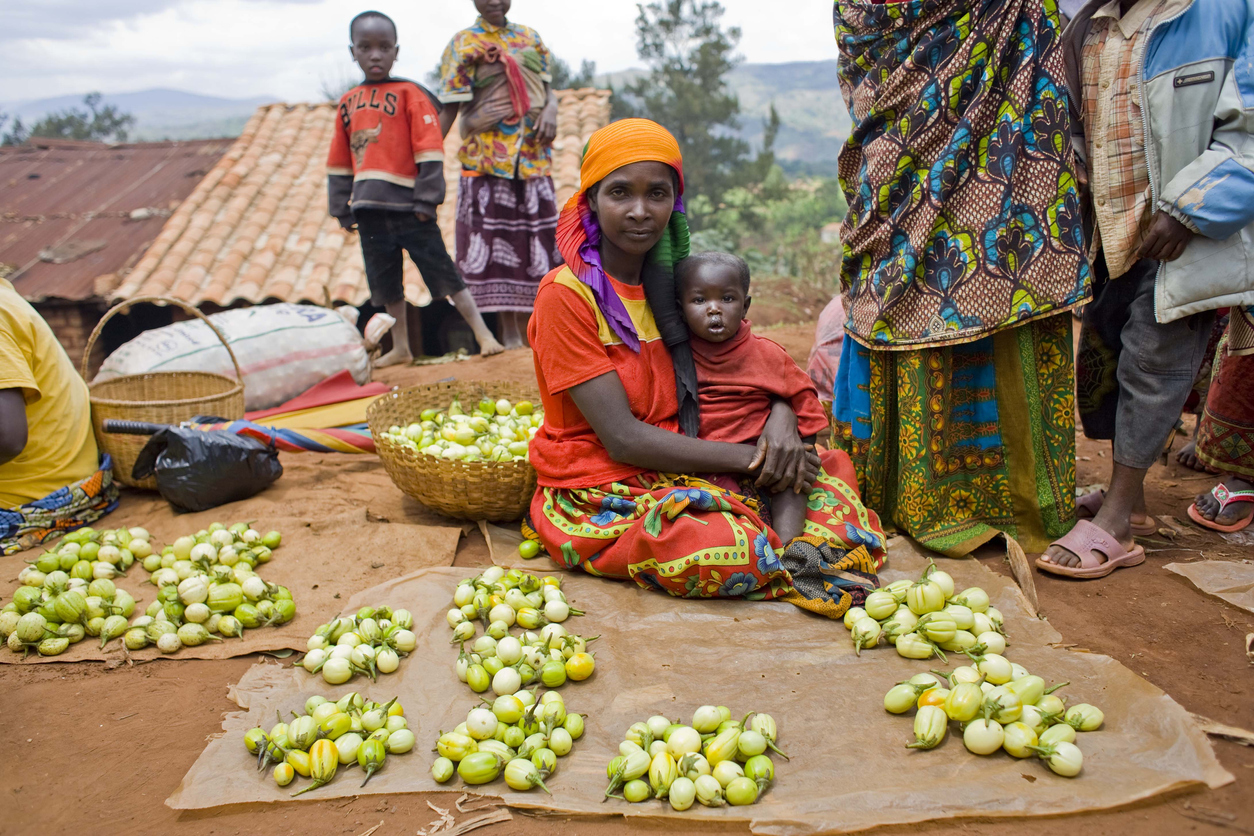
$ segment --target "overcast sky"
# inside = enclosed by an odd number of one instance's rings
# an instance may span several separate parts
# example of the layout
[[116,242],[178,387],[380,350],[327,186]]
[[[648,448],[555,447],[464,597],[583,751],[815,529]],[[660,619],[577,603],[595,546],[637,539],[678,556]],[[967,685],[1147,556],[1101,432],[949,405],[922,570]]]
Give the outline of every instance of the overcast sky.
[[[112,94],[162,86],[230,98],[270,95],[292,101],[315,99],[324,83],[357,78],[347,52],[347,24],[354,14],[372,6],[397,19],[402,47],[396,74],[420,78],[433,68],[451,35],[474,20],[473,0],[107,0],[0,0],[0,101],[18,101],[98,90]],[[515,0],[511,18],[536,28],[554,52],[576,67],[584,57],[597,61],[600,72],[636,67],[634,24],[637,4],[631,0]],[[727,10],[724,23],[742,27],[741,53],[751,62],[819,60],[836,57],[831,24],[831,0],[721,0]]]

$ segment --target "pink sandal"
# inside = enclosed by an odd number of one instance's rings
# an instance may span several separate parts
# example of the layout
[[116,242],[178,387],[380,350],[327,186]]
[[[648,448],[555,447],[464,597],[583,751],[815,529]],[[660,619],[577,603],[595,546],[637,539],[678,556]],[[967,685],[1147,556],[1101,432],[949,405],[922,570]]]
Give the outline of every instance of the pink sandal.
[[[1254,510],[1248,516],[1232,524],[1224,525],[1212,520],[1206,520],[1195,503],[1188,507],[1188,515],[1199,526],[1223,533],[1233,533],[1244,530],[1254,519]],[[1235,503],[1246,502],[1254,503],[1254,490],[1232,491],[1221,483],[1212,489],[1211,495],[1220,503],[1219,515],[1230,505]]]
[[1044,555],[1034,562],[1041,571],[1065,577],[1080,579],[1096,579],[1108,576],[1117,569],[1139,565],[1145,561],[1145,552],[1142,546],[1136,545],[1130,550],[1125,548],[1106,532],[1087,520],[1081,520],[1067,535],[1053,543],[1080,557],[1082,563],[1077,567],[1067,567],[1045,560]]
[[[1088,493],[1076,500],[1076,505],[1078,520],[1092,520],[1099,512],[1104,502],[1104,492],[1099,490]],[[1147,515],[1144,522],[1131,522],[1131,530],[1134,537],[1149,537],[1158,533],[1161,525],[1155,517]]]

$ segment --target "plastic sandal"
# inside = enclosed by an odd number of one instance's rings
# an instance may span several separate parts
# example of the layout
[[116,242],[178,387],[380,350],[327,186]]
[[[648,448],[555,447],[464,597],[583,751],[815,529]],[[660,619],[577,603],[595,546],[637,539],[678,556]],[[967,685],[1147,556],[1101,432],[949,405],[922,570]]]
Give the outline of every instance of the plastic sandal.
[[[1199,526],[1222,533],[1233,533],[1241,531],[1248,527],[1254,519],[1254,510],[1243,519],[1231,524],[1224,525],[1212,520],[1205,519],[1195,503],[1188,507],[1188,516]],[[1211,495],[1220,503],[1219,514],[1230,505],[1235,503],[1246,502],[1254,503],[1254,490],[1232,491],[1221,483],[1212,489]]]
[[1053,543],[1080,557],[1081,565],[1077,567],[1067,567],[1045,560],[1043,555],[1034,562],[1041,571],[1065,577],[1080,579],[1096,579],[1108,576],[1117,569],[1137,566],[1146,560],[1143,546],[1136,545],[1130,550],[1125,548],[1106,532],[1087,520],[1080,520],[1068,534]]

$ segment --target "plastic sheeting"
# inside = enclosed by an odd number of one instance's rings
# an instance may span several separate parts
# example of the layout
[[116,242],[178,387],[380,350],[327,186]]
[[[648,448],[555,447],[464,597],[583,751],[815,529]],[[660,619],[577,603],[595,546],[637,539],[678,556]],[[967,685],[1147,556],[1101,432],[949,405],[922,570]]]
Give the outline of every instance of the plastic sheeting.
[[[883,712],[882,695],[893,684],[939,663],[904,660],[886,646],[856,656],[841,624],[814,617],[786,604],[680,600],[625,584],[573,574],[563,586],[572,602],[589,613],[565,625],[575,633],[603,635],[595,645],[598,671],[590,680],[562,688],[568,710],[589,714],[586,734],[547,782],[554,795],[510,792],[502,782],[468,790],[502,797],[509,806],[569,813],[748,822],[755,833],[795,836],[945,818],[1052,815],[1115,807],[1189,785],[1221,786],[1233,779],[1218,763],[1205,736],[1171,698],[1108,657],[1056,649],[1060,636],[1049,624],[1029,616],[1016,586],[972,559],[945,563],[961,586],[982,585],[1005,615],[1013,644],[1007,655],[1053,682],[1070,679],[1069,699],[1096,703],[1106,711],[1105,727],[1080,739],[1086,757],[1083,774],[1070,780],[1054,776],[1041,763],[971,755],[954,736],[930,752],[907,750],[912,720]],[[285,713],[316,693],[333,699],[354,689],[379,702],[399,695],[419,743],[412,754],[392,758],[363,791],[351,772],[303,799],[461,789],[459,780],[440,787],[428,776],[435,736],[461,722],[479,698],[453,675],[454,651],[444,617],[456,582],[474,570],[440,567],[369,589],[348,603],[345,612],[365,604],[408,607],[417,619],[418,647],[395,674],[333,688],[298,669],[262,663],[249,671],[230,694],[242,710],[226,715],[223,735],[212,740],[166,804],[176,809],[196,809],[236,803],[285,801],[304,781],[280,790],[245,751],[241,735],[254,725],[272,726],[276,710]],[[737,716],[755,709],[773,714],[792,762],[777,760],[777,784],[753,807],[674,811],[657,803],[602,802],[606,766],[629,724],[657,713],[685,718],[705,703],[728,705]],[[926,564],[908,543],[895,541],[886,580],[917,576]],[[533,572],[552,566],[536,560]]]
[[1209,560],[1182,564],[1176,563],[1168,564],[1164,568],[1189,580],[1203,593],[1216,597],[1254,614],[1254,562],[1234,562]]

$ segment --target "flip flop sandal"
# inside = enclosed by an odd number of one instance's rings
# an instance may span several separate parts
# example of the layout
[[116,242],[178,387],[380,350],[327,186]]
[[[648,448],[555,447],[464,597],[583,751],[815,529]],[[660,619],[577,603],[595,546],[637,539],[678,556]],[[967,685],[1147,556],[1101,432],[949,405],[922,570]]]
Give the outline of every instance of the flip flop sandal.
[[[1077,499],[1076,505],[1078,520],[1092,520],[1100,510],[1104,502],[1104,491],[1093,491]],[[1131,530],[1134,537],[1148,537],[1157,534],[1161,526],[1160,522],[1152,516],[1147,515],[1146,520],[1139,523],[1131,522]]]
[[1146,560],[1143,546],[1137,545],[1128,550],[1101,528],[1086,520],[1081,520],[1067,535],[1051,544],[1060,546],[1081,558],[1081,565],[1077,567],[1067,567],[1045,560],[1043,555],[1034,562],[1041,571],[1060,576],[1081,579],[1098,579],[1112,574],[1116,569],[1137,566]]
[[[1195,503],[1188,508],[1188,516],[1199,526],[1222,533],[1233,533],[1241,531],[1248,527],[1254,519],[1254,510],[1243,519],[1231,524],[1225,525],[1205,518],[1200,511]],[[1221,483],[1212,489],[1211,495],[1220,503],[1219,515],[1230,505],[1235,503],[1246,502],[1254,503],[1254,490],[1232,491]]]

